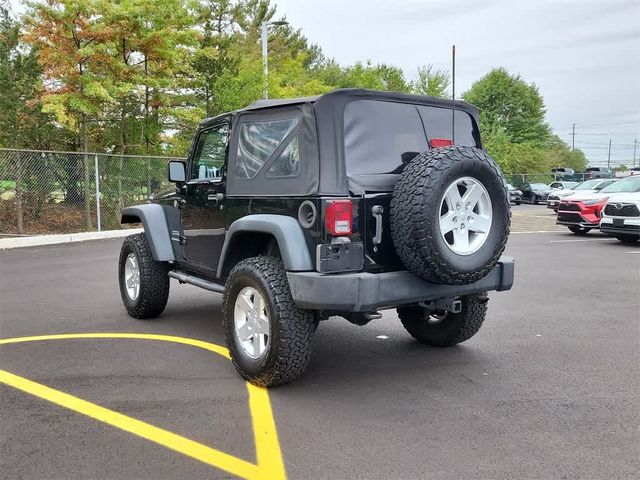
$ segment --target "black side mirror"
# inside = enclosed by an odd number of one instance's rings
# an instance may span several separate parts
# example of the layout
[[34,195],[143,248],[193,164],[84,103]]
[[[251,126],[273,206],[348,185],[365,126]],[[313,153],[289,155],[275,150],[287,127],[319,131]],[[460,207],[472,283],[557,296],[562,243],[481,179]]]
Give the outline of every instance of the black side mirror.
[[175,183],[182,183],[186,181],[186,166],[185,162],[181,161],[169,161],[168,166],[168,181]]

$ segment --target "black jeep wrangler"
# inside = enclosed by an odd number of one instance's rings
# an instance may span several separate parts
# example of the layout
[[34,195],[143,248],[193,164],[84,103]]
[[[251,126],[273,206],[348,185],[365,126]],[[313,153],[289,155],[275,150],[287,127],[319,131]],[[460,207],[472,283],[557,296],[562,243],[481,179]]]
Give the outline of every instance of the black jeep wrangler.
[[509,200],[503,177],[495,162],[482,150],[476,107],[428,97],[347,88],[312,98],[259,101],[244,109],[204,120],[199,126],[186,163],[170,161],[167,174],[176,187],[155,197],[151,203],[124,208],[121,223],[143,223],[144,232],[125,239],[119,259],[120,290],[127,312],[136,319],[160,316],[167,303],[170,278],[223,294],[223,321],[227,344],[235,367],[244,378],[257,385],[270,386],[292,381],[303,373],[310,360],[313,335],[320,320],[339,315],[358,326],[380,317],[379,310],[395,308],[405,329],[422,344],[448,347],[473,337],[487,315],[487,291],[511,289],[514,273],[514,259],[502,257],[510,226]]

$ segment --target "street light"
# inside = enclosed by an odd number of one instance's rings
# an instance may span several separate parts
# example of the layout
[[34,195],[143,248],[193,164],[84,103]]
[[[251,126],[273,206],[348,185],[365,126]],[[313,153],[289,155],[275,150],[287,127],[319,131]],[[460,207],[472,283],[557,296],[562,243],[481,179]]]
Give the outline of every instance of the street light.
[[262,56],[263,64],[263,69],[264,83],[263,92],[264,100],[268,98],[268,26],[288,25],[288,21],[272,21],[270,22],[266,22],[261,25]]

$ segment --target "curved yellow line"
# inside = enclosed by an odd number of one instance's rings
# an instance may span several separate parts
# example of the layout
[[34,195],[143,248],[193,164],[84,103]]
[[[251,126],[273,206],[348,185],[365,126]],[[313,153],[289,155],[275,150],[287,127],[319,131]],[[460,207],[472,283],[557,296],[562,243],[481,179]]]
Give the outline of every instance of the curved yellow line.
[[[256,449],[257,465],[251,463],[181,436],[73,396],[0,369],[0,382],[30,394],[85,415],[154,442],[185,455],[226,471],[234,475],[251,480],[266,479],[285,479],[286,475],[267,389],[246,383],[249,397],[249,402]],[[60,334],[0,339],[0,345],[39,341],[75,339],[136,339],[162,341],[187,345],[207,350],[230,359],[229,351],[221,346],[208,342],[183,337],[154,334],[124,333],[83,333],[81,334]]]

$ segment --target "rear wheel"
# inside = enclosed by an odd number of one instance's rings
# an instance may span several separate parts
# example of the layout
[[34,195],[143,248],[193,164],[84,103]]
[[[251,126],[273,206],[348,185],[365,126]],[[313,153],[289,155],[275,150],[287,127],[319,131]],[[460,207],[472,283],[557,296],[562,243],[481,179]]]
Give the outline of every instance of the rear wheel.
[[246,259],[238,263],[230,273],[226,283],[223,304],[223,324],[227,343],[233,363],[240,375],[251,383],[261,386],[273,386],[293,381],[302,375],[309,363],[311,356],[313,335],[317,325],[316,317],[312,311],[298,308],[292,299],[285,270],[280,260],[272,257],[260,256]]
[[168,274],[169,268],[167,262],[161,262],[154,260],[149,243],[145,234],[141,233],[126,238],[123,243],[119,259],[119,283],[122,300],[127,311],[132,317],[140,319],[148,319],[156,317],[164,311],[168,300],[170,280]]
[[616,235],[616,237],[621,243],[629,245],[634,245],[640,241],[640,235],[628,234],[618,234],[620,235]]
[[568,229],[573,233],[580,236],[585,235],[592,229],[584,227],[578,226],[568,226]]
[[397,309],[398,315],[404,327],[415,339],[424,344],[441,347],[446,347],[461,343],[473,337],[479,330],[485,318],[487,310],[487,300],[484,294],[477,296],[471,296],[461,297],[462,309],[460,313],[442,312],[438,313],[420,306],[402,307]]

